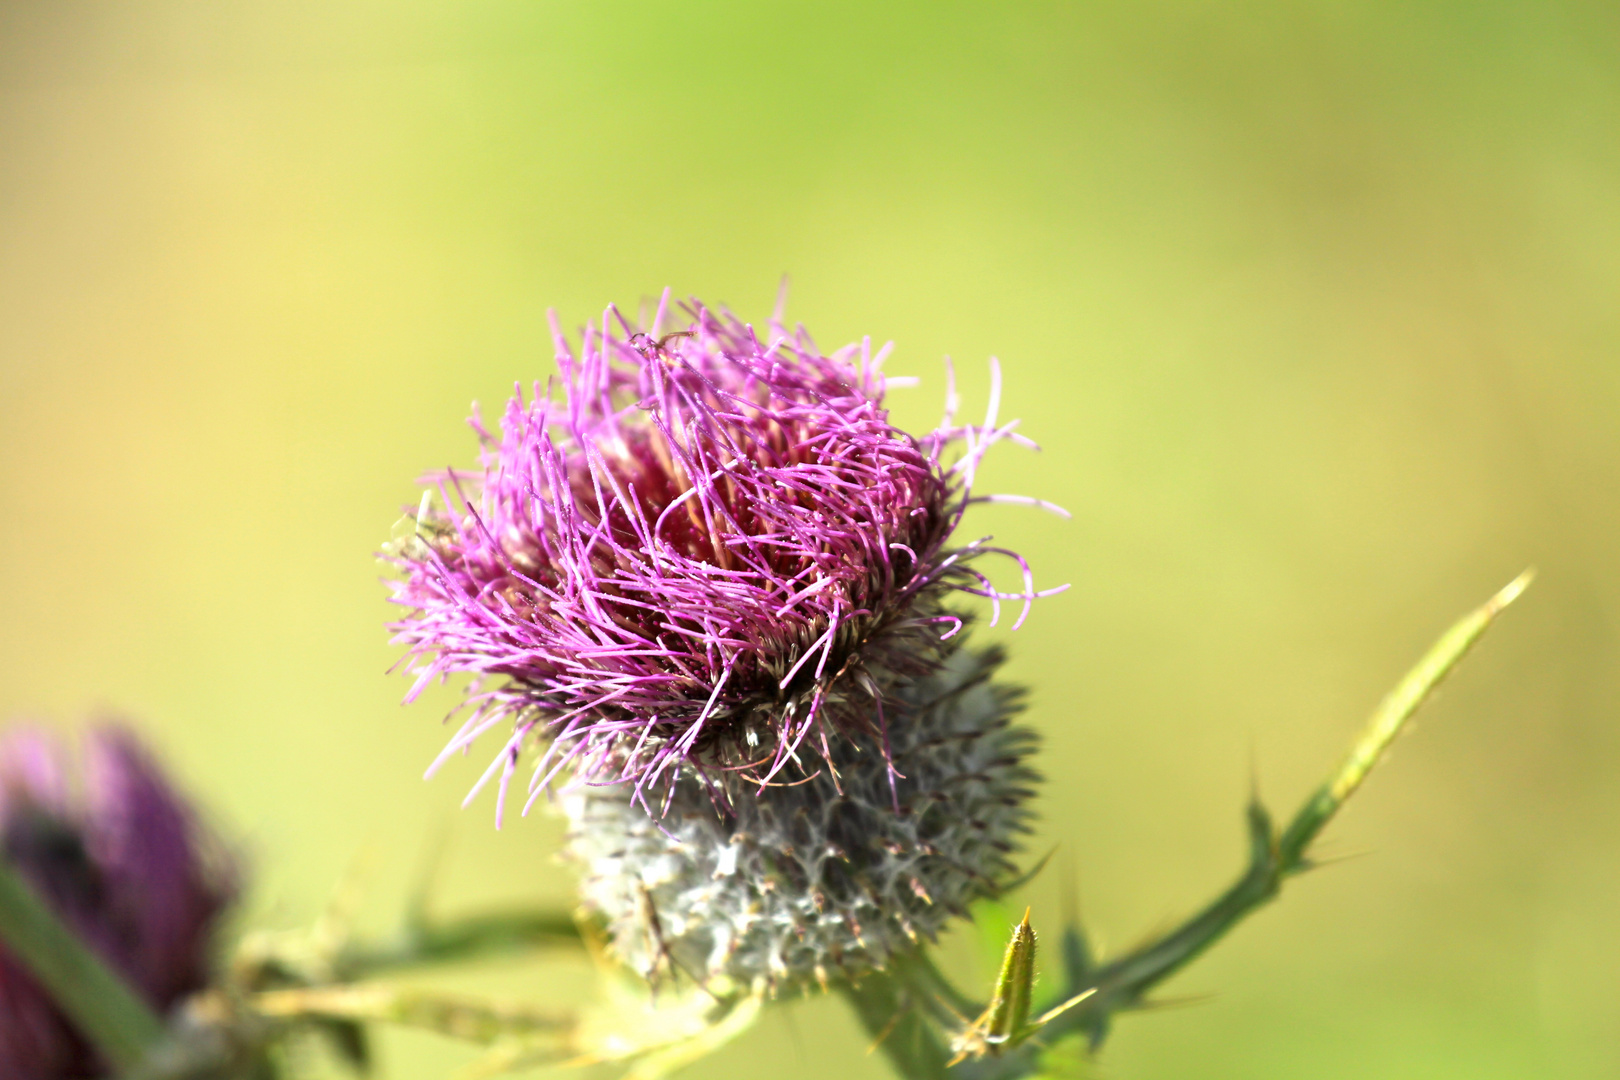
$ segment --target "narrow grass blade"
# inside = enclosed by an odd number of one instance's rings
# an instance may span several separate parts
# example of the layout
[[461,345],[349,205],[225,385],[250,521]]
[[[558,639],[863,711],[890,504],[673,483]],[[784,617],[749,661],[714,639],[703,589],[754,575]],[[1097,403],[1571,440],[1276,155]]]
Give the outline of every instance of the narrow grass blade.
[[0,859],[0,941],[32,972],[62,1010],[119,1071],[133,1070],[166,1035],[163,1020],[130,986],[87,947],[56,916],[31,887],[4,859]]

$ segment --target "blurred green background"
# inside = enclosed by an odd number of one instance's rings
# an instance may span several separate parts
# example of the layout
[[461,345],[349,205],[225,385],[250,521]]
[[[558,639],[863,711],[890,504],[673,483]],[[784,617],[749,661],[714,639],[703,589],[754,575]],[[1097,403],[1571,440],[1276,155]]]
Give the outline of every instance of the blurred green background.
[[[764,320],[783,272],[794,278],[790,310],[828,347],[865,334],[899,343],[892,370],[925,379],[895,401],[908,425],[936,421],[946,352],[980,408],[992,351],[1007,367],[1006,407],[1046,449],[992,459],[984,488],[1038,494],[1075,510],[1071,523],[1012,506],[986,509],[974,525],[1027,552],[1043,582],[1074,581],[1009,642],[1047,744],[1040,836],[1061,853],[1028,892],[1038,925],[1057,926],[1062,881],[1076,879],[1089,927],[1118,948],[1195,907],[1237,871],[1250,772],[1280,812],[1326,774],[1381,694],[1442,627],[1533,562],[1543,572],[1328,835],[1328,851],[1360,857],[1304,879],[1166,990],[1210,1000],[1122,1021],[1100,1064],[1108,1078],[1620,1076],[1620,650],[1620,138],[1620,14],[1602,3],[1292,4],[7,3],[0,11],[0,713],[70,723],[101,710],[135,716],[257,867],[249,924],[291,926],[311,918],[358,851],[372,852],[364,926],[386,928],[434,833],[451,829],[444,910],[569,895],[553,821],[535,817],[494,832],[492,800],[455,810],[481,758],[422,783],[453,694],[403,710],[374,554],[424,470],[473,460],[466,408],[552,370],[545,308],[570,327],[670,286]],[[884,1076],[836,999],[787,1006],[691,1076]],[[470,1051],[427,1035],[389,1035],[381,1050],[387,1080],[445,1077]],[[541,1001],[579,997],[586,969],[559,962],[457,978]],[[957,941],[951,963],[972,977],[972,948]]]

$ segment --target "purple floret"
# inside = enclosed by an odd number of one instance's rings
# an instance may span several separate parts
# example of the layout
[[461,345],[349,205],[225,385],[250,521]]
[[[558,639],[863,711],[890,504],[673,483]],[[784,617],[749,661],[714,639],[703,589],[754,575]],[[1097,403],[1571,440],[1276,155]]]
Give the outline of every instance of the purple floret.
[[[82,785],[74,785],[68,754],[58,741],[41,731],[17,730],[0,737],[0,852],[83,941],[114,966],[161,1012],[208,983],[211,934],[238,891],[234,872],[215,839],[205,832],[132,734],[118,727],[94,729],[85,740]],[[0,1076],[20,1080],[78,1080],[107,1074],[91,1048],[19,962],[0,949]]]
[[[988,446],[1014,436],[1012,423],[997,426],[994,400],[984,425],[957,425],[949,414],[939,429],[917,438],[890,425],[884,405],[886,347],[873,357],[869,342],[823,356],[802,329],[790,333],[776,317],[764,338],[732,315],[691,302],[683,328],[666,334],[667,293],[650,328],[640,333],[610,307],[598,327],[586,327],[577,359],[552,317],[560,380],[509,401],[498,439],[472,419],[483,444],[480,473],[447,472],[432,478],[441,504],[417,511],[415,535],[394,549],[393,600],[412,612],[391,626],[410,654],[415,681],[406,700],[452,673],[471,673],[470,715],[429,771],[491,729],[510,725],[505,745],[470,795],[499,775],[498,820],[525,741],[534,733],[548,742],[531,778],[529,803],[565,770],[584,783],[633,783],[641,801],[685,763],[706,774],[731,770],[761,785],[799,780],[826,766],[831,738],[865,732],[885,741],[883,701],[892,680],[924,674],[963,620],[942,605],[953,592],[1028,602],[1038,595],[1023,559],[981,541],[952,547],[949,539],[970,503],[973,474]],[[1024,589],[1001,593],[969,561],[989,551],[1010,555],[1023,570]]]

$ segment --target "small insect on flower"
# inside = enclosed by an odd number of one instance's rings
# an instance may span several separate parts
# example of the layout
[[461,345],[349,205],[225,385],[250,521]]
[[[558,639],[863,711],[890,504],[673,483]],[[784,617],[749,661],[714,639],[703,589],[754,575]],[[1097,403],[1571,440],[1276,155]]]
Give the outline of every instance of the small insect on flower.
[[1031,1039],[1048,1023],[1096,993],[1095,987],[1083,991],[1031,1021],[1030,1016],[1035,969],[1036,937],[1026,908],[1023,918],[1015,928],[1007,946],[989,1005],[981,1015],[966,1026],[950,1043],[954,1056],[947,1065],[952,1066],[966,1059],[998,1055]]
[[629,343],[643,358],[650,361],[661,355],[667,355],[667,344],[674,339],[694,337],[696,331],[676,331],[664,335],[656,339],[645,333],[635,333],[630,336]]

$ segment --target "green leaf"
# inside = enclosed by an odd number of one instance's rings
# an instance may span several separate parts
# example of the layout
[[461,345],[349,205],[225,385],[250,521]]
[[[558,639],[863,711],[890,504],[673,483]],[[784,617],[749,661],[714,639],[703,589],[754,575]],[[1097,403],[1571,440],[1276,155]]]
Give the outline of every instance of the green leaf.
[[71,932],[25,880],[0,857],[0,938],[47,990],[58,1005],[119,1071],[133,1070],[166,1035],[163,1021],[134,990]]

